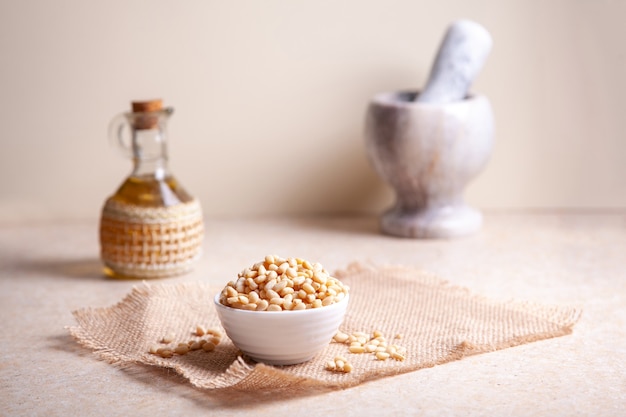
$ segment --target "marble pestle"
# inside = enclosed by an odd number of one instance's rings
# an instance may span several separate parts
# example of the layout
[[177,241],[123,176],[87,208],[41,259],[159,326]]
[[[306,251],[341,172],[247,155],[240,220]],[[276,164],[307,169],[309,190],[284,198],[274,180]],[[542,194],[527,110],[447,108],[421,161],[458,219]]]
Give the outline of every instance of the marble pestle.
[[464,99],[467,95],[471,85],[483,67],[492,47],[493,41],[488,31],[478,23],[467,20],[457,20],[450,25],[443,39],[432,67],[428,81],[422,91],[416,98],[416,102],[444,104]]

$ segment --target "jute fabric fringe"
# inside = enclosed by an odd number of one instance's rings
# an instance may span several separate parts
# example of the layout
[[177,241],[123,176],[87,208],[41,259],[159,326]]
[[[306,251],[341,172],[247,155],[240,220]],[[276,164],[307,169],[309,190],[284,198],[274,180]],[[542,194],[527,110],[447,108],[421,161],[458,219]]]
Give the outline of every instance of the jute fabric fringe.
[[[358,266],[336,274],[352,288],[350,304],[341,330],[347,332],[379,330],[390,338],[401,333],[403,338],[392,342],[407,348],[406,361],[379,361],[371,354],[349,354],[346,345],[333,342],[311,361],[300,365],[273,367],[248,361],[227,338],[212,352],[196,351],[166,359],[148,353],[149,347],[167,334],[173,334],[177,341],[189,341],[197,324],[219,328],[219,321],[214,309],[213,296],[222,288],[213,288],[201,283],[187,283],[163,285],[144,285],[135,289],[118,304],[108,308],[86,308],[73,312],[79,325],[68,328],[78,342],[92,349],[107,362],[125,365],[138,363],[170,368],[188,379],[194,386],[207,389],[235,390],[292,389],[305,387],[346,388],[370,380],[413,371],[460,359],[466,356],[493,351],[540,340],[570,334],[580,315],[577,308],[546,306],[525,302],[496,302],[474,294],[466,289],[450,285],[441,279],[423,271],[401,267],[368,267]],[[345,356],[355,367],[351,373],[331,373],[325,369],[325,362],[337,355]]]

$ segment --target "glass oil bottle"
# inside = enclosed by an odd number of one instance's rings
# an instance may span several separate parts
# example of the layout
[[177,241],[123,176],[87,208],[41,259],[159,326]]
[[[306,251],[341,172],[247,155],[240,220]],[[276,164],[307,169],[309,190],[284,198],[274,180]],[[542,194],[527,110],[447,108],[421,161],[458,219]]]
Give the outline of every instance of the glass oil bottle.
[[133,170],[114,194],[107,199],[102,210],[99,233],[101,253],[105,274],[113,278],[132,279],[162,278],[178,275],[189,271],[200,256],[204,229],[201,207],[198,201],[188,193],[172,175],[167,166],[166,129],[167,121],[173,112],[173,108],[163,108],[161,100],[132,102],[132,112],[123,113],[114,118],[109,127],[109,138],[118,144],[121,150],[133,159]]

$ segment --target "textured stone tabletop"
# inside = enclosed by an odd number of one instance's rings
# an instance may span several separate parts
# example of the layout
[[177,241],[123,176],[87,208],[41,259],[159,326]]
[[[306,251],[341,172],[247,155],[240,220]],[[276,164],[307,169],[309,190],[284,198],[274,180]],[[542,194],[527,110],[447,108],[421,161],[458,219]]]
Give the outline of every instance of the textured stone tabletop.
[[323,263],[330,270],[342,268],[354,261],[415,266],[434,272],[452,283],[497,300],[519,299],[551,304],[580,306],[584,312],[572,335],[523,345],[389,378],[372,381],[350,389],[284,399],[274,394],[223,394],[193,389],[184,379],[166,370],[141,367],[118,368],[96,359],[95,354],[75,343],[64,327],[75,324],[71,311],[82,307],[107,307],[119,301],[137,282],[103,279],[98,258],[97,221],[74,223],[0,224],[0,310],[3,350],[0,360],[0,415],[83,415],[260,415],[277,416],[310,415],[366,416],[371,415],[420,415],[603,416],[622,415],[626,405],[626,212],[555,212],[486,212],[484,230],[475,236],[453,240],[408,240],[379,235],[374,217],[293,218],[289,219],[207,220],[203,257],[191,274],[158,282],[204,281],[219,286],[268,253],[301,257]]

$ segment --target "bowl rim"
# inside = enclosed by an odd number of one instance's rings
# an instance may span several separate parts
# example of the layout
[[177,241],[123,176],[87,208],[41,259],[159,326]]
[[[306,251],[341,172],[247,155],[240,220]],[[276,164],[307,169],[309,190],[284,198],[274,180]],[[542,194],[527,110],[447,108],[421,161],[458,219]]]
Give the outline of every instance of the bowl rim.
[[256,311],[233,308],[222,304],[219,301],[221,291],[214,296],[214,303],[216,308],[221,309],[224,311],[231,311],[236,313],[234,314],[245,314],[256,315],[266,313],[276,313],[295,314],[293,315],[302,314],[316,314],[312,311],[328,311],[327,308],[337,307],[343,305],[341,304],[347,303],[350,297],[350,293],[347,293],[343,299],[339,302],[334,303],[330,305],[317,308],[306,309],[302,310],[292,310],[270,311]]

